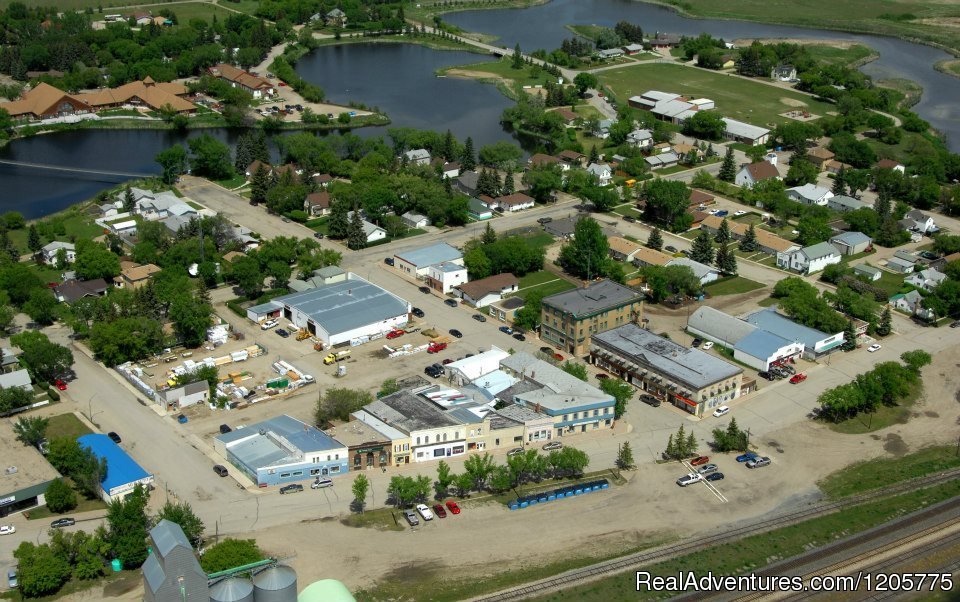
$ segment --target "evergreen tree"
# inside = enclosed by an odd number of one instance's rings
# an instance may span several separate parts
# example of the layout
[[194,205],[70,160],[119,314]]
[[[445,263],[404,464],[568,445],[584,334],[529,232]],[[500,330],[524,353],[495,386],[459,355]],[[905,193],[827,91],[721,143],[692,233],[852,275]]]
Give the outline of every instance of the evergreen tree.
[[713,146],[711,141],[711,143],[709,143],[705,152],[705,156],[708,158],[711,158],[717,155],[716,151]]
[[699,444],[693,432],[690,432],[686,440],[684,448],[687,457],[697,454]]
[[266,202],[268,193],[270,186],[270,179],[269,174],[265,166],[260,164],[254,173],[251,180],[251,203],[258,204]]
[[712,242],[709,235],[706,230],[702,229],[692,243],[690,257],[691,260],[707,265],[712,264],[714,259],[714,250]]
[[752,223],[748,228],[743,238],[739,244],[739,249],[746,252],[753,252],[757,250],[758,246],[755,228]]
[[348,248],[355,250],[363,249],[366,245],[367,241],[363,226],[363,221],[358,206],[355,206],[349,221],[347,239]]
[[11,240],[6,229],[0,230],[0,253],[6,253],[13,262],[18,262],[20,258],[20,254],[16,246]]
[[39,251],[42,247],[42,241],[39,234],[35,224],[30,224],[28,232],[28,248],[35,253]]
[[890,307],[886,305],[881,315],[879,323],[876,330],[877,335],[885,337],[889,335],[892,331],[892,317]]
[[490,223],[487,221],[486,226],[481,238],[481,242],[485,245],[489,245],[497,241],[497,234]]
[[468,137],[465,142],[460,161],[461,165],[461,171],[470,171],[475,169],[477,164],[472,138]]
[[735,254],[729,251],[727,245],[722,245],[717,249],[716,260],[716,266],[721,272],[727,275],[735,275],[738,270]]
[[727,147],[727,151],[719,172],[718,177],[721,180],[727,182],[733,182],[736,177],[736,165],[733,150],[731,147]]
[[664,454],[667,459],[674,459],[678,456],[676,446],[673,437],[672,433],[668,436],[668,440]]
[[599,156],[598,145],[592,145],[589,152],[588,163],[592,164],[599,162]]
[[445,134],[441,149],[441,156],[447,161],[453,161],[456,157],[456,147],[454,138],[451,131],[448,129]]
[[235,153],[234,166],[238,173],[244,173],[246,169],[252,162],[249,142],[250,140],[249,132],[244,132],[238,137],[235,149]]
[[507,196],[515,192],[514,175],[511,170],[507,170],[507,171],[504,175],[503,183],[501,187],[501,193],[503,196]]
[[841,348],[845,351],[851,351],[857,348],[857,338],[854,324],[852,320],[848,320],[847,326],[844,330],[844,342]]
[[514,50],[511,67],[513,69],[522,69],[524,65],[524,59],[520,47],[519,43],[517,43]]
[[344,239],[348,237],[350,220],[348,216],[349,209],[345,201],[339,200],[334,200],[331,204],[331,215],[328,224],[328,231],[331,238],[338,239]]
[[133,194],[132,190],[129,184],[125,187],[123,207],[125,212],[133,212],[135,207],[135,198]]
[[836,174],[832,189],[833,195],[846,195],[847,191],[845,178],[846,176],[845,169],[842,165],[841,167],[837,174]]
[[646,243],[647,247],[658,251],[662,250],[663,244],[663,240],[661,232],[659,228],[654,228],[650,234]]
[[476,190],[478,195],[487,195],[494,198],[499,196],[499,181],[495,173],[491,172],[484,167],[481,171],[478,177]]
[[728,220],[724,218],[713,240],[719,245],[724,246],[731,240],[731,235]]
[[874,205],[875,212],[880,216],[882,220],[889,217],[891,209],[891,202],[887,189],[884,187],[879,190],[877,198]]
[[635,466],[631,448],[629,442],[625,442],[619,447],[616,463],[617,467],[624,470],[630,469]]

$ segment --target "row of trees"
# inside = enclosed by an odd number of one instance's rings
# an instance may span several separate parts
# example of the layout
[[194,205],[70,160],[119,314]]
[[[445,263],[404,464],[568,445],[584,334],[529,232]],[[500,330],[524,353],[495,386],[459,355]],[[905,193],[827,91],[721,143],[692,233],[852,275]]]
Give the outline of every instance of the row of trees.
[[819,417],[832,422],[840,422],[854,417],[861,413],[872,413],[881,405],[892,406],[909,396],[921,380],[920,372],[923,367],[931,363],[932,359],[929,353],[921,350],[904,352],[899,358],[905,363],[891,362],[880,362],[870,371],[860,374],[851,382],[824,391],[817,399],[820,406]]
[[469,241],[465,247],[464,263],[468,270],[471,280],[475,280],[502,273],[513,273],[517,278],[542,269],[546,251],[542,245],[532,243],[529,239],[519,236],[498,237],[489,222],[480,240]]

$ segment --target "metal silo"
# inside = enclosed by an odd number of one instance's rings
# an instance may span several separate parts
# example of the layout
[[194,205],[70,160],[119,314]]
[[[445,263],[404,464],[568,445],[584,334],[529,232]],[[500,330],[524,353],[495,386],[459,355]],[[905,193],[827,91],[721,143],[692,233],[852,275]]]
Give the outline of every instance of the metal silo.
[[218,582],[210,588],[210,602],[254,602],[254,589],[253,584],[250,580],[237,577],[231,577]]
[[254,590],[254,602],[297,602],[297,573],[291,568],[280,564],[257,573],[253,578]]

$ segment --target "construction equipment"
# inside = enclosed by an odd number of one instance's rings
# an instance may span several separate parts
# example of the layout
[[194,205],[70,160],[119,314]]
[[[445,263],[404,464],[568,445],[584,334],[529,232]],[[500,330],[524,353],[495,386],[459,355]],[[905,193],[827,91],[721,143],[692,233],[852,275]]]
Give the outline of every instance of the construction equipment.
[[305,329],[300,329],[296,336],[296,341],[301,341],[311,337],[311,335],[308,330],[304,328]]
[[318,341],[314,343],[313,347],[315,351],[322,351],[323,347],[323,343]]
[[342,350],[344,351],[332,352],[325,357],[323,361],[325,365],[330,365],[343,360],[347,358],[351,354],[351,350]]

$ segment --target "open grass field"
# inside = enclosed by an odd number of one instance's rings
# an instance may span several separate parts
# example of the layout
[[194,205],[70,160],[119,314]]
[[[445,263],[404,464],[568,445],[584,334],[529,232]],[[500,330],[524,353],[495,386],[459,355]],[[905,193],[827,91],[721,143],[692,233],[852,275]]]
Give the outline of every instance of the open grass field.
[[[160,4],[145,6],[144,8],[155,12],[164,8],[168,8],[176,14],[179,22],[184,23],[188,22],[192,19],[202,19],[210,22],[215,14],[219,22],[236,13],[235,12],[219,6],[215,6],[204,2],[190,2],[192,3],[175,4],[167,6]],[[232,7],[231,3],[224,3],[224,5]]]
[[960,7],[954,2],[939,0],[846,0],[839,2],[832,0],[806,0],[802,2],[791,2],[780,0],[729,0],[725,2],[710,0],[645,0],[649,2],[671,6],[682,12],[701,17],[799,25],[815,28],[877,33],[887,35],[924,39],[940,43],[955,49],[960,48],[960,37],[956,36],[955,19],[960,16]]
[[831,64],[849,65],[854,64],[859,64],[869,58],[878,56],[877,53],[867,46],[856,44],[846,48],[840,48],[828,45],[818,44],[811,44],[806,46],[809,53],[817,60]]
[[611,89],[623,103],[630,97],[651,90],[668,91],[692,97],[706,97],[715,101],[718,112],[725,116],[759,126],[768,126],[787,121],[778,115],[799,106],[804,106],[813,113],[823,115],[834,109],[833,105],[818,101],[805,95],[741,78],[710,71],[666,63],[668,64],[645,64],[602,72],[598,74],[600,81]]
[[936,446],[922,449],[898,458],[879,458],[852,465],[831,474],[817,484],[830,498],[838,498],[857,494],[914,478],[954,468],[960,465],[960,458],[956,455],[956,446]]
[[740,276],[735,276],[718,280],[705,286],[704,288],[706,292],[713,296],[719,296],[745,293],[764,288],[765,285]]
[[73,439],[86,434],[93,432],[71,412],[50,417],[46,433],[47,438],[51,440],[60,437],[67,437]]
[[[134,11],[130,8],[126,8],[114,10],[114,7],[142,7],[137,10],[152,10],[155,14],[161,9],[167,8],[174,11],[180,21],[186,22],[194,18],[211,20],[214,13],[220,21],[234,12],[222,6],[231,8],[236,11],[252,13],[256,8],[257,2],[253,0],[244,0],[238,3],[231,2],[227,0],[220,0],[221,6],[215,5],[211,2],[195,2],[179,3],[157,2],[157,0],[57,0],[53,2],[49,0],[18,0],[29,7],[38,7],[55,5],[59,10],[82,10],[90,7],[94,11],[93,18],[98,19],[107,14],[127,14]],[[6,9],[14,0],[0,0],[0,9]]]
[[[470,76],[482,79],[488,75],[490,80],[503,81],[509,84],[518,83],[525,86],[529,85],[533,86],[545,84],[549,81],[556,81],[555,77],[545,72],[538,66],[525,65],[522,69],[512,69],[512,58],[503,58],[497,61],[491,61],[451,67],[440,70],[439,74],[448,74],[460,76]],[[475,73],[479,75],[469,75]]]

